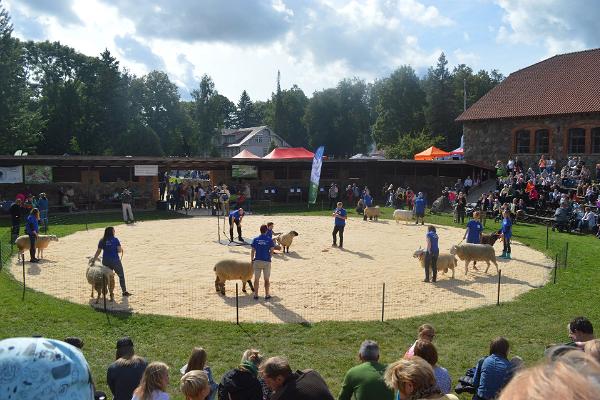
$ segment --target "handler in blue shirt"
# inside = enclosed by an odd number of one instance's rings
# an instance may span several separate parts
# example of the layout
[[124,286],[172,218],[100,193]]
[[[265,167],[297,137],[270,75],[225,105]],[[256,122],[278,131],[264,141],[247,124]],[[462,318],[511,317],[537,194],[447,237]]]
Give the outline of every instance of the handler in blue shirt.
[[[123,253],[123,249],[119,240],[115,236],[115,231],[114,227],[106,227],[104,233],[103,238],[99,241],[98,248],[94,256],[90,259],[89,263],[92,267],[102,251],[103,252],[102,263],[105,266],[111,269],[118,275],[120,284],[122,291],[122,295],[126,297],[131,295],[126,289],[124,271],[121,260]],[[121,253],[121,257],[119,257],[119,253]]]
[[273,240],[266,234],[268,230],[267,225],[261,225],[260,230],[261,235],[252,240],[251,260],[254,270],[254,288],[250,288],[254,291],[254,299],[258,300],[258,295],[261,272],[264,272],[265,296],[265,300],[272,298],[269,291],[270,287],[271,259],[274,248]]
[[237,226],[238,239],[240,242],[244,242],[242,235],[241,222],[243,218],[244,214],[243,208],[239,208],[239,209],[229,212],[229,216],[230,238],[230,242],[233,242],[233,223]]
[[497,233],[501,233],[503,238],[503,252],[500,258],[511,259],[511,249],[510,242],[512,235],[512,222],[510,216],[510,211],[506,210],[503,215],[504,217],[500,231]]
[[432,272],[432,282],[436,282],[437,274],[437,260],[439,255],[438,236],[436,232],[436,228],[433,226],[429,226],[428,231],[426,235],[427,245],[427,250],[425,262],[425,277],[424,282],[429,282],[429,271],[430,265]]
[[[363,197],[363,202],[366,208],[367,207],[372,207],[373,205],[373,199],[369,192],[367,191],[366,191]],[[363,214],[363,220],[365,221],[368,219],[367,218],[366,214]],[[370,220],[372,220],[372,217],[369,217]],[[340,235],[343,236],[343,235],[344,234]]]
[[334,217],[334,228],[332,233],[333,239],[332,247],[337,247],[337,235],[339,232],[339,237],[340,241],[339,248],[343,248],[343,235],[347,217],[347,211],[343,207],[343,203],[338,201],[337,207],[333,212],[332,216]]
[[33,208],[30,213],[27,219],[25,229],[25,233],[29,236],[30,244],[30,263],[37,263],[40,261],[35,256],[36,250],[36,246],[35,246],[39,231],[39,225],[38,221],[40,216],[38,208]]
[[418,224],[419,220],[420,217],[421,220],[421,224],[424,225],[424,218],[426,205],[426,201],[425,200],[422,192],[419,192],[414,204],[415,208],[415,212],[416,220],[415,224]]

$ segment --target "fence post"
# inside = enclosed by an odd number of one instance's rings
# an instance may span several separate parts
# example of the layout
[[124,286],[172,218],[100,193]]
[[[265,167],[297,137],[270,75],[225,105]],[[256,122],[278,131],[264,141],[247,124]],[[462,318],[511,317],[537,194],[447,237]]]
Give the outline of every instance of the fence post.
[[23,253],[22,262],[22,269],[23,283],[22,300],[23,301],[24,301],[26,284],[25,277],[25,264],[24,255]]
[[106,295],[107,288],[106,275],[104,274],[102,274],[102,287],[103,301],[103,305],[104,311],[106,314],[107,310],[107,306]]
[[3,268],[2,251],[2,243],[0,240],[0,272],[1,272]]
[[500,296],[501,278],[501,268],[498,272],[498,276],[497,293],[497,304],[499,307],[500,303]]
[[385,299],[385,282],[383,282],[382,292],[382,296],[381,313],[381,321],[384,322],[384,317]]
[[558,259],[558,252],[555,256],[554,271],[554,278],[553,283],[556,284],[557,277]]
[[239,283],[236,282],[236,325],[239,325]]
[[564,268],[566,269],[568,265],[568,261],[567,263],[568,258],[569,242],[566,242],[565,248],[564,261]]
[[549,225],[546,225],[546,249],[548,249],[549,245]]

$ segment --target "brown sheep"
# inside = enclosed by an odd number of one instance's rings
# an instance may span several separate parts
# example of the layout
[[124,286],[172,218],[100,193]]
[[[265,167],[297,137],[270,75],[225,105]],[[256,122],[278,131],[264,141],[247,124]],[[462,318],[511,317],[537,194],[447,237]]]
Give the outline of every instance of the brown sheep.
[[[52,241],[58,241],[57,236],[53,235],[43,235],[39,234],[36,240],[35,246],[38,252],[37,257],[41,259],[43,258],[43,250],[48,247],[49,243]],[[24,258],[24,252],[30,250],[30,241],[28,235],[21,235],[15,240],[15,244],[18,250],[18,261],[21,261],[22,258]]]
[[252,263],[248,262],[244,262],[228,259],[230,260],[223,260],[216,263],[213,269],[216,275],[215,286],[216,291],[225,296],[225,282],[228,280],[235,280],[240,279],[243,283],[242,291],[246,294],[246,282],[252,291],[255,291],[251,280],[254,273],[254,269]]
[[484,234],[483,233],[481,240],[481,244],[487,244],[493,246],[494,246],[495,242],[500,238],[500,234],[494,232],[488,235]]

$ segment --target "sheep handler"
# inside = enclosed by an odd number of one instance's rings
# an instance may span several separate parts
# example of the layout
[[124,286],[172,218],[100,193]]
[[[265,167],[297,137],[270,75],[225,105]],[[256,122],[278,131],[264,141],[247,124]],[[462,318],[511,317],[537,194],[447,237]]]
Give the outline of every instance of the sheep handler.
[[261,273],[264,273],[265,300],[269,300],[271,298],[270,291],[271,258],[273,253],[274,245],[275,245],[273,241],[267,234],[268,229],[266,225],[260,225],[260,235],[252,240],[251,260],[254,270],[254,299],[258,300],[259,285]]
[[238,239],[240,242],[244,242],[242,235],[241,222],[243,218],[244,214],[244,208],[239,208],[239,209],[229,212],[229,225],[230,239],[230,243],[234,241],[233,238],[233,226],[234,222],[237,227]]
[[[473,217],[467,224],[465,233],[463,237],[463,241],[466,237],[467,243],[476,244],[481,244],[482,235],[483,231],[483,226],[480,221],[480,215],[481,215],[479,211],[475,211],[473,214]],[[473,268],[477,271],[476,262],[478,261],[473,261]]]

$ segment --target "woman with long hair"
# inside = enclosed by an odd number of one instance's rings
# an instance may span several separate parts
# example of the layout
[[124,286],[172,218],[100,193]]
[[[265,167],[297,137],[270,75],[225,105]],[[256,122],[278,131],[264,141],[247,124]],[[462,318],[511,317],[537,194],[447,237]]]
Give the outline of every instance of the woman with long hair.
[[214,380],[210,367],[206,365],[207,363],[207,353],[205,349],[201,347],[194,347],[190,356],[188,362],[180,371],[182,374],[186,374],[191,371],[204,371],[207,377],[209,384],[210,389],[209,394],[207,397],[208,400],[212,400],[217,391],[218,385]]
[[[123,249],[119,241],[115,236],[115,227],[107,227],[101,240],[99,241],[98,248],[95,254],[90,260],[89,264],[94,265],[101,252],[103,252],[102,265],[103,265],[113,270],[118,275],[123,297],[132,295],[127,291],[126,286],[124,272],[121,260],[123,256]],[[121,255],[119,258],[119,252]]]
[[169,396],[166,392],[169,381],[168,367],[165,363],[159,362],[151,362],[146,368],[139,385],[134,391],[133,396],[131,400],[169,400]]
[[450,394],[442,394],[440,390],[437,386],[433,369],[428,362],[419,357],[415,356],[410,359],[401,359],[389,365],[385,372],[384,379],[389,388],[399,391],[400,399],[407,400],[433,399],[438,400],[458,400],[457,396]]

